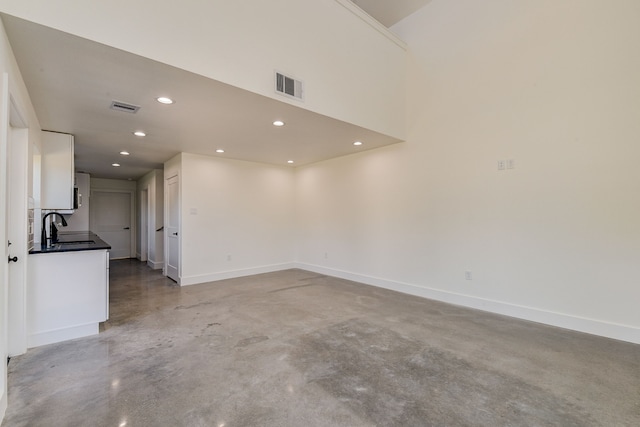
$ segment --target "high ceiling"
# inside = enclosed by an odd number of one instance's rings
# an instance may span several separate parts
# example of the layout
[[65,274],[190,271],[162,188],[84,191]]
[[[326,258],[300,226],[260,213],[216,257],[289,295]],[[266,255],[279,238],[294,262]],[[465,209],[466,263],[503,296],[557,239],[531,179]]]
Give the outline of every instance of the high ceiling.
[[358,6],[385,26],[390,27],[429,3],[432,0],[351,0]]
[[[252,93],[179,69],[113,48],[10,16],[1,15],[42,129],[75,134],[75,161],[77,170],[87,172],[96,177],[119,179],[137,179],[152,169],[161,168],[164,162],[180,152],[187,152],[287,166],[287,160],[293,160],[294,167],[399,142],[393,138],[296,107],[290,104]],[[430,0],[408,0],[389,2],[382,0],[357,0],[357,4],[386,25],[413,12],[418,3],[424,4]],[[134,114],[109,109],[112,100],[141,106],[140,110]],[[177,102],[169,106],[155,102],[155,97],[170,92]],[[276,127],[271,124],[276,119],[286,120],[286,126]],[[132,135],[135,130],[144,130],[148,136],[143,138]],[[352,144],[357,140],[367,141],[365,145],[357,147]],[[398,8],[381,7],[386,3],[393,4]],[[120,155],[121,151],[130,152],[128,156]],[[121,167],[113,167],[111,163],[119,163]]]

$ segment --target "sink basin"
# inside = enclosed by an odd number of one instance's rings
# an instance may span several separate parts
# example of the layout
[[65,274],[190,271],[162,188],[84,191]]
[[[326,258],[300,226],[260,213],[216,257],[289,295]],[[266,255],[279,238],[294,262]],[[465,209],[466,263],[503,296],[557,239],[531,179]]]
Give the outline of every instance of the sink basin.
[[87,244],[95,244],[95,241],[93,240],[79,240],[75,241],[61,241],[57,242],[57,244],[62,245],[68,245]]

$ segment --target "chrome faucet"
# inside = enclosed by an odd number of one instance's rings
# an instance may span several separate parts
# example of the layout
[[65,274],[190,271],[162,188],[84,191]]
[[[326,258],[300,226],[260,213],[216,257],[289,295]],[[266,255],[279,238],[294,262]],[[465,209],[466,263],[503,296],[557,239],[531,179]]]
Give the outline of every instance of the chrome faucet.
[[46,231],[46,220],[48,216],[58,215],[61,218],[62,226],[65,227],[68,225],[64,217],[60,213],[56,212],[49,212],[43,216],[42,220],[41,241],[41,247],[49,247],[49,240],[52,244],[57,243],[58,239],[57,235],[58,231],[52,218],[50,228],[50,236],[51,237],[47,238]]

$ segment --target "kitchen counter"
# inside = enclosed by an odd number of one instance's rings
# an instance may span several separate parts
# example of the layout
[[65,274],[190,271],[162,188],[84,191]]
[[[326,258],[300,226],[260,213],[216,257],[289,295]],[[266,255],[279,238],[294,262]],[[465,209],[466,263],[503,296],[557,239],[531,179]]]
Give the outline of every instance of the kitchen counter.
[[58,234],[59,242],[51,247],[42,249],[39,245],[31,251],[29,256],[27,282],[27,347],[30,348],[99,333],[99,323],[108,319],[109,293],[109,255],[110,245],[91,232],[67,232]]
[[36,254],[80,251],[101,250],[110,250],[111,246],[94,233],[89,231],[81,231],[77,232],[58,232],[58,242],[47,248],[37,245],[29,251],[29,254]]

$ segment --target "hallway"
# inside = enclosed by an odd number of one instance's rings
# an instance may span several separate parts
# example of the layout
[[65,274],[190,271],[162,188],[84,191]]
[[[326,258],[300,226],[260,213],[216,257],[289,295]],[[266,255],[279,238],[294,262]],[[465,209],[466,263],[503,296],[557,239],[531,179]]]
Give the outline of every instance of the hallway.
[[284,271],[182,288],[135,259],[111,262],[110,318],[99,335],[33,349],[9,361],[9,408],[2,427],[29,426],[219,426],[500,426],[560,425],[564,426],[635,425],[640,417],[640,346],[435,302],[300,270]]

